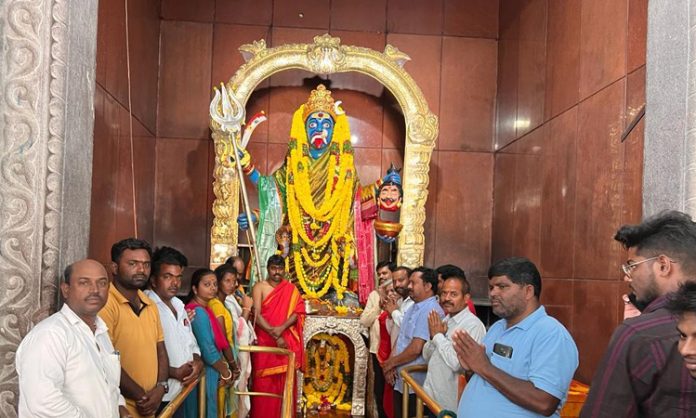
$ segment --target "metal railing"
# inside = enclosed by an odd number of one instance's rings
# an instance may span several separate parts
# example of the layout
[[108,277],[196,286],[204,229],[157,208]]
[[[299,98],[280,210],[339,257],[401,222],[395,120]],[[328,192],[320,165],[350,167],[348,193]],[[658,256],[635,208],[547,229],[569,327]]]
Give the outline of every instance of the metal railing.
[[254,353],[268,353],[288,356],[288,367],[286,371],[286,377],[283,395],[278,395],[273,393],[263,392],[241,391],[236,392],[237,395],[257,396],[266,396],[282,399],[281,414],[281,418],[294,418],[293,403],[295,388],[295,354],[293,351],[276,347],[248,346],[240,346],[239,351]]
[[182,389],[176,397],[170,401],[168,405],[161,411],[157,418],[171,418],[187,397],[194,389],[198,384],[199,388],[199,418],[205,418],[206,406],[206,392],[205,394],[206,376],[205,367],[204,367],[197,378]]
[[[282,395],[266,392],[242,391],[235,391],[235,395],[240,396],[264,396],[282,399],[280,418],[294,418],[293,403],[295,387],[295,354],[293,351],[276,347],[246,346],[239,346],[239,352],[264,353],[283,355],[288,356],[288,367],[286,373],[285,386]],[[176,410],[181,406],[185,399],[198,384],[199,388],[199,418],[206,418],[206,413],[205,369],[204,368],[197,379],[186,386],[167,406],[156,418],[171,418]]]
[[409,387],[412,388],[417,398],[416,407],[416,418],[423,418],[424,410],[423,405],[427,406],[431,412],[439,417],[447,417],[456,418],[456,414],[450,411],[443,410],[439,404],[429,396],[419,384],[415,380],[410,374],[414,372],[427,372],[427,365],[411,365],[403,368],[399,373],[403,379],[403,392],[404,394],[402,402],[402,418],[406,418],[410,416],[408,411]]

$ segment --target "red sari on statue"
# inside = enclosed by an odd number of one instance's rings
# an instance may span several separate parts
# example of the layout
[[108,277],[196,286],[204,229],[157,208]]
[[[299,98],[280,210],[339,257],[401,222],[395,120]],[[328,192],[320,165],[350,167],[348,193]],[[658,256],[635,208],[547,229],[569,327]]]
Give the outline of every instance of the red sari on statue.
[[[283,324],[292,314],[298,315],[296,323],[285,330],[282,335],[287,344],[287,348],[295,353],[295,370],[299,370],[302,366],[304,359],[303,327],[305,311],[304,301],[296,287],[287,280],[283,280],[273,290],[262,303],[261,314],[271,327]],[[275,393],[282,395],[284,387],[287,369],[287,357],[281,355],[262,353],[252,353],[253,391]],[[277,398],[254,396],[251,400],[251,418],[271,418],[280,417],[282,400]],[[258,325],[255,328],[258,346],[277,347],[275,339]],[[293,398],[293,410],[294,412],[297,400]]]

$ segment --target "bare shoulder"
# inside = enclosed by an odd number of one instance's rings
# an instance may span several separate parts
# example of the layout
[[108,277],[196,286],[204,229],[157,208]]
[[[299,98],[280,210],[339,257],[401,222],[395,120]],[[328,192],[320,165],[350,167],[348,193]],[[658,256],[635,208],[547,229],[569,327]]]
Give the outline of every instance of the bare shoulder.
[[256,297],[260,297],[259,296],[263,299],[274,289],[264,280],[260,281],[255,284],[252,290],[252,296]]

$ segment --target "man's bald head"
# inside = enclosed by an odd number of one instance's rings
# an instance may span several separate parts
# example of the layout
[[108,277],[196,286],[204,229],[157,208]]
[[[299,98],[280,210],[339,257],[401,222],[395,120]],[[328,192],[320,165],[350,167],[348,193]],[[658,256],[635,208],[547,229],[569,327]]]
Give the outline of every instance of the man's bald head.
[[63,276],[64,282],[68,284],[75,268],[77,267],[78,270],[89,269],[93,269],[103,271],[103,275],[107,275],[105,267],[97,261],[92,259],[84,259],[75,262],[67,266],[64,271]]
[[61,284],[61,291],[67,305],[80,317],[84,320],[89,318],[93,319],[106,303],[108,295],[109,281],[106,270],[102,264],[94,260],[88,259],[84,259],[67,266],[64,272],[64,283]]

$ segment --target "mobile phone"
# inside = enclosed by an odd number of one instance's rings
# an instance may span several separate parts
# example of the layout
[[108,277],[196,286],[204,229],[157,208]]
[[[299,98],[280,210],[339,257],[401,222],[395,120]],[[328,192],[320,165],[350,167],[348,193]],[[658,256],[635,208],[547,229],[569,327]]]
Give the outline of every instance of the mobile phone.
[[506,358],[511,358],[513,353],[513,348],[510,346],[504,345],[499,343],[495,343],[493,348],[493,352],[496,354]]

